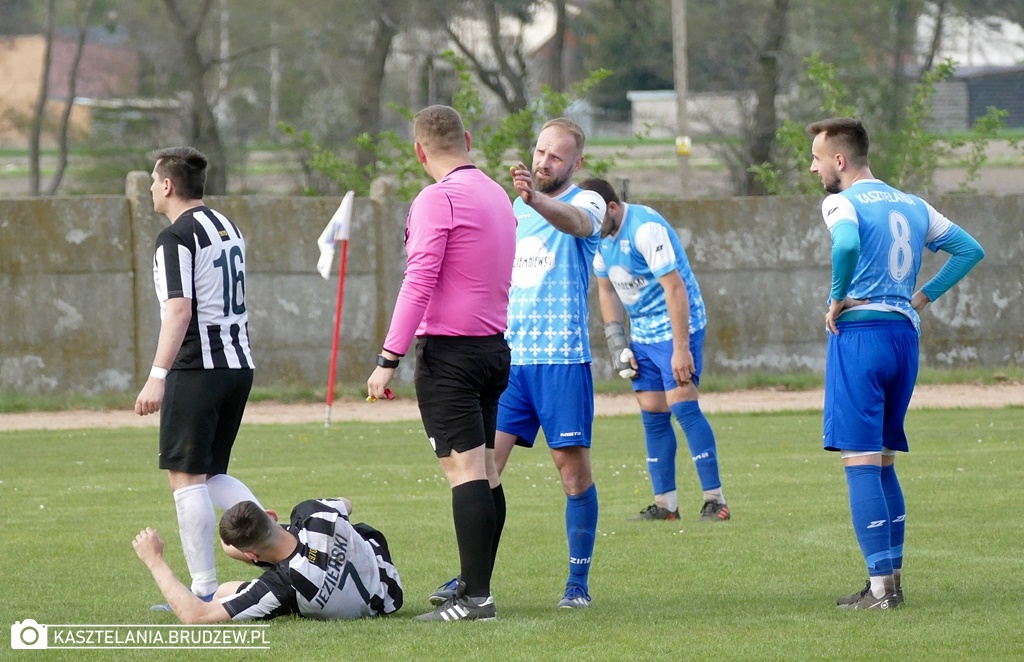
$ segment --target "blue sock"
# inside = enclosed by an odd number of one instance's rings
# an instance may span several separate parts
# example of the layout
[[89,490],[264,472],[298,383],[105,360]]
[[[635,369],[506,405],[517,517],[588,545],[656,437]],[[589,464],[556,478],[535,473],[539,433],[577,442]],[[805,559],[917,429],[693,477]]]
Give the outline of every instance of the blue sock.
[[889,515],[881,482],[881,467],[870,465],[845,466],[849,492],[850,508],[854,530],[866,562],[870,576],[890,575],[894,571],[890,549],[890,527]]
[[647,465],[652,484],[654,494],[659,495],[676,490],[675,471],[676,439],[672,424],[670,412],[655,412],[641,411],[641,417],[644,429],[647,452]]
[[588,576],[595,543],[598,514],[598,503],[596,485],[592,484],[590,488],[579,495],[567,496],[565,515],[569,554],[569,577],[567,585],[577,585],[588,591]]
[[696,400],[679,402],[670,406],[684,432],[697,472],[703,490],[708,491],[720,488],[721,484],[719,473],[714,432]]
[[893,565],[893,569],[901,569],[903,564],[903,547],[905,535],[905,526],[906,508],[902,489],[893,464],[881,467],[881,483],[890,519],[890,546]]

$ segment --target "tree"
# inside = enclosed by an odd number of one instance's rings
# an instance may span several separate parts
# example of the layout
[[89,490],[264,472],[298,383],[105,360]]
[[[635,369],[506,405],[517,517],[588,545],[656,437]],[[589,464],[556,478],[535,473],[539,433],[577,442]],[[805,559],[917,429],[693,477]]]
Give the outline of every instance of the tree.
[[[446,32],[483,85],[493,92],[508,115],[522,110],[528,105],[527,82],[529,73],[523,48],[523,32],[532,17],[535,3],[531,0],[469,0],[463,3],[465,14],[457,18],[449,18],[445,23]],[[477,48],[460,27],[463,16],[481,21],[486,29],[486,48]],[[510,34],[503,29],[503,23],[515,25],[514,31]]]
[[95,0],[86,0],[80,8],[77,24],[77,34],[76,47],[69,76],[68,91],[58,129],[58,163],[56,171],[47,192],[48,195],[54,195],[60,187],[68,162],[68,135],[71,112],[75,101],[79,70],[86,40],[87,31]]
[[[621,116],[628,116],[629,102],[625,93],[630,90],[673,90],[672,45],[670,3],[666,0],[598,0],[590,11],[579,19],[581,32],[588,36],[582,42],[584,65],[587,69],[606,68],[613,73],[594,91],[593,100],[598,106]],[[696,87],[696,82],[690,77],[690,88]],[[695,69],[691,60],[690,71]],[[697,7],[704,3],[691,3]]]
[[[399,15],[400,3],[395,0],[381,0],[375,5],[375,11],[371,18],[368,33],[370,37],[356,96],[356,113],[360,134],[376,135],[381,129],[381,88],[392,43],[399,30]],[[376,153],[371,149],[359,148],[357,152],[356,163],[359,168],[373,171],[376,164]]]
[[49,93],[48,83],[52,64],[52,55],[55,27],[55,0],[47,0],[46,27],[46,44],[39,92],[35,106],[30,135],[30,194],[37,197],[40,193],[40,149],[41,137],[45,116],[45,111]]
[[[781,86],[781,72],[784,44],[787,34],[787,26],[789,7],[789,0],[774,0],[773,5],[765,24],[765,37],[759,52],[758,65],[759,75],[755,77],[754,86],[756,105],[753,122],[747,136],[748,163],[771,162],[775,133],[778,125],[776,102]],[[748,167],[746,173],[743,192],[747,195],[762,195],[767,192]]]
[[568,25],[567,4],[566,0],[554,0],[554,4],[556,20],[554,36],[552,38],[552,49],[548,77],[548,84],[553,91],[562,93],[565,89],[564,63],[566,35]]
[[213,0],[201,0],[197,10],[193,5],[191,13],[185,6],[195,4],[180,0],[164,0],[164,5],[170,17],[171,28],[177,37],[186,85],[189,94],[188,105],[189,115],[188,130],[190,144],[205,154],[210,162],[206,190],[208,194],[224,194],[227,188],[227,158],[219,127],[206,87],[206,75],[214,64],[214,60],[204,56],[200,44],[200,38],[210,12]]
[[[956,138],[946,142],[926,130],[925,123],[931,112],[936,83],[951,78],[955,70],[955,64],[947,59],[924,73],[912,88],[904,120],[898,129],[880,129],[872,134],[871,171],[880,178],[903,190],[926,192],[931,189],[935,172],[941,160],[949,157],[955,149],[968,146],[966,175],[960,189],[968,192],[985,159],[985,147],[1002,126],[1002,119],[1007,112],[992,108],[976,122],[967,139]],[[804,122],[787,119],[777,133],[780,153],[775,162],[756,165],[750,168],[771,194],[820,193],[820,182],[807,169],[807,151],[810,140],[806,134]],[[820,109],[816,117],[858,116],[855,97],[847,86],[839,79],[837,67],[815,54],[805,60],[807,78],[817,89]]]
[[[41,192],[41,170],[40,165],[41,139],[47,116],[46,108],[49,100],[49,81],[51,73],[55,35],[56,9],[54,0],[49,0],[47,4],[44,60],[39,92],[34,110],[30,134],[30,194],[37,197]],[[95,0],[86,0],[78,5],[76,46],[69,72],[67,93],[60,118],[56,129],[58,144],[58,162],[55,174],[45,193],[53,196],[60,187],[68,160],[68,134],[71,114],[74,102],[80,64],[85,45],[88,27]]]

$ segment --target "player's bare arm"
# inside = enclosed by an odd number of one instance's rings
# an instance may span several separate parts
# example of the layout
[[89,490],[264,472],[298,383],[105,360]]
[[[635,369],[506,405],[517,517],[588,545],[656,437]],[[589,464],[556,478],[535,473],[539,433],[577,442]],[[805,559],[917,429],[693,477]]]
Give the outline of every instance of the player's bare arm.
[[581,238],[590,237],[595,233],[592,218],[582,209],[570,204],[556,200],[539,192],[534,189],[532,172],[521,162],[516,166],[510,169],[516,191],[525,203],[529,205],[545,218],[551,225],[560,231]]
[[597,276],[600,307],[604,323],[615,322],[624,322],[625,314],[623,305],[609,278]]
[[218,602],[204,602],[176,578],[163,556],[164,542],[154,529],[148,527],[137,535],[133,541],[133,547],[138,557],[148,568],[166,600],[179,620],[185,624],[195,624],[225,622],[230,620],[230,616],[224,607]]
[[[182,344],[192,316],[192,299],[180,297],[166,300],[165,313],[161,326],[157,349],[152,367],[169,370]],[[165,379],[151,375],[136,399],[135,412],[141,416],[159,412],[164,395]]]
[[696,370],[695,363],[689,348],[689,299],[685,284],[676,269],[658,278],[665,293],[667,308],[673,331],[673,352],[671,363],[674,378],[681,386],[690,383]]
[[932,301],[920,290],[918,290],[912,295],[911,304],[914,310],[919,313],[923,311],[926,306]]

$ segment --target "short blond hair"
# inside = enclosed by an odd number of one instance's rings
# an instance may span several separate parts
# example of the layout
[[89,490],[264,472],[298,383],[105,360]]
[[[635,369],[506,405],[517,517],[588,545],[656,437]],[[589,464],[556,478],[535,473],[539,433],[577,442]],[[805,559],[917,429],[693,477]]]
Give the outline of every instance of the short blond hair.
[[433,105],[419,111],[414,118],[414,138],[427,152],[455,152],[464,151],[466,147],[464,138],[466,131],[461,117],[455,109],[444,105]]
[[586,138],[585,132],[577,122],[567,117],[559,117],[547,121],[541,128],[541,132],[548,128],[552,127],[557,128],[571,135],[574,139],[579,154],[582,154],[585,146]]

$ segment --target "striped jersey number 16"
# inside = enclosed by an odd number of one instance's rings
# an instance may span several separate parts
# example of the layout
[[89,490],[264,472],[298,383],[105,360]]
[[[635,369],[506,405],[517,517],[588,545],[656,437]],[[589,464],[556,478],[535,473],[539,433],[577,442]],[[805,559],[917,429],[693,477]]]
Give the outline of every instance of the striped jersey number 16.
[[245,279],[244,262],[240,246],[232,246],[229,251],[223,249],[220,256],[213,261],[214,266],[222,270],[223,314],[227,316],[232,313],[238,315],[245,313]]

